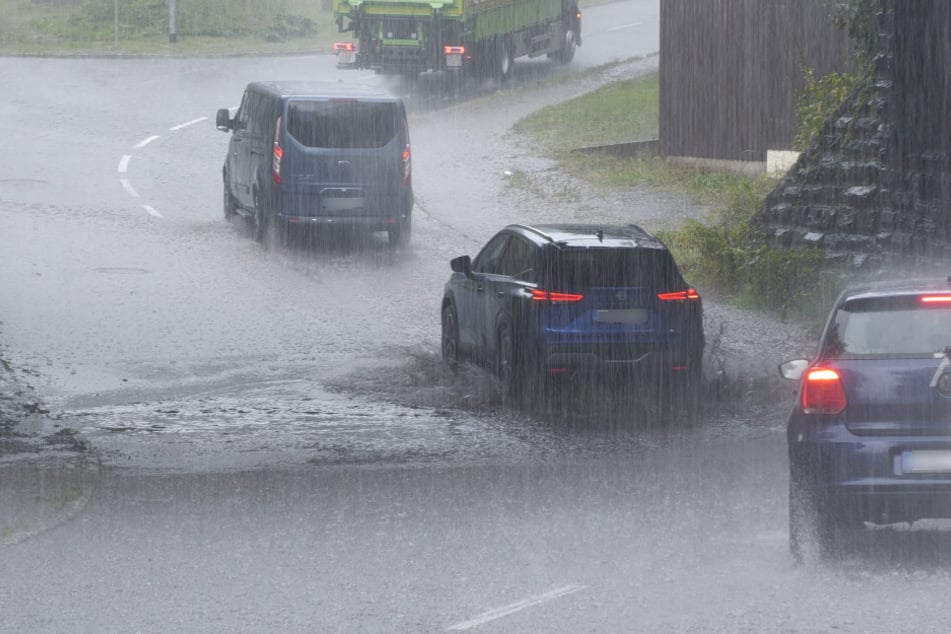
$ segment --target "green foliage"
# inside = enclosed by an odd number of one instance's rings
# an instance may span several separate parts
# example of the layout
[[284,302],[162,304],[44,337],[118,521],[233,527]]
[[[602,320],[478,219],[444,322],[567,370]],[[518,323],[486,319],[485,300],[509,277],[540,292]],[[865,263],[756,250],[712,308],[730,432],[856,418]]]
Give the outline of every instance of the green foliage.
[[859,76],[853,73],[832,73],[821,78],[816,77],[813,69],[805,69],[805,86],[797,101],[797,113],[799,121],[799,131],[793,142],[793,148],[798,151],[804,151],[816,136],[820,134],[826,121],[830,118],[858,84]]
[[549,151],[557,153],[581,147],[656,139],[658,135],[659,117],[659,79],[656,73],[639,78],[619,81],[566,102],[541,109],[517,123],[514,130],[532,136]]
[[853,43],[855,55],[861,66],[867,66],[874,56],[877,44],[879,31],[877,15],[881,4],[881,0],[837,0],[835,7],[835,22],[848,33]]
[[[5,16],[0,25],[0,51],[25,52],[45,52],[63,49],[95,49],[114,45],[116,37],[122,50],[148,51],[168,44],[169,18],[169,0],[119,0],[117,25],[116,0],[59,0],[48,2],[31,2],[24,0],[0,0],[0,12]],[[320,0],[183,0],[177,3],[176,20],[177,49],[184,53],[261,51],[280,43],[300,42],[299,48],[312,49],[316,44],[305,42],[321,35],[326,42],[315,46],[328,46],[336,30],[330,11],[322,7]],[[262,44],[251,49],[255,41]]]

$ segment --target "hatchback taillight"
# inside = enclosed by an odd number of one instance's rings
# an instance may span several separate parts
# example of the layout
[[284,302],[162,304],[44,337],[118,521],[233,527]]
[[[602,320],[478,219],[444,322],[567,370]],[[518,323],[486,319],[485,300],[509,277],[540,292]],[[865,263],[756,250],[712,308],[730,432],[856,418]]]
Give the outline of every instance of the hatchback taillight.
[[820,367],[814,367],[807,370],[803,381],[800,401],[803,412],[807,414],[838,414],[846,408],[847,400],[839,373],[832,369]]

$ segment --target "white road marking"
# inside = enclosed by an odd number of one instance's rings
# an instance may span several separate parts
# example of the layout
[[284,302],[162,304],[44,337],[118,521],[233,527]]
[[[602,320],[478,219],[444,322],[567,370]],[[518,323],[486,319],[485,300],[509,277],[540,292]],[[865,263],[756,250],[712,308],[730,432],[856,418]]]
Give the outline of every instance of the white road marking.
[[150,143],[160,138],[159,136],[155,135],[148,137],[140,142],[134,146],[136,149],[140,149],[144,147]]
[[179,124],[168,129],[171,131],[177,131],[190,126],[207,120],[207,117],[200,117],[184,123]]
[[449,627],[446,631],[462,631],[471,629],[514,613],[555,599],[564,596],[578,592],[586,588],[586,586],[570,584],[540,595],[516,602],[506,606],[489,610],[469,620],[455,624]]
[[131,155],[123,155],[118,165],[118,173],[127,173],[129,163],[131,159]]
[[138,193],[127,179],[119,179],[122,186],[129,195],[135,198],[139,197]]
[[143,205],[143,209],[148,213],[153,216],[157,218],[161,218],[162,216],[159,212],[152,207],[148,205]]
[[608,32],[612,32],[635,27],[640,26],[644,23],[640,22],[633,23],[612,27],[607,29]]

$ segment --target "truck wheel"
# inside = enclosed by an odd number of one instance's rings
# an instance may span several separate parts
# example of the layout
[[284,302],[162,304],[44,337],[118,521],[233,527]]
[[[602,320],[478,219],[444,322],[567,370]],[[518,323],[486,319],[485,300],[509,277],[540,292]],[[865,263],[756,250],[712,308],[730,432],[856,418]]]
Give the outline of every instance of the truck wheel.
[[577,45],[576,33],[572,28],[566,28],[565,35],[562,47],[556,55],[555,59],[559,62],[565,64],[571,62],[574,56]]
[[495,53],[496,65],[496,72],[500,81],[504,83],[511,77],[514,61],[511,44],[506,37],[496,41]]

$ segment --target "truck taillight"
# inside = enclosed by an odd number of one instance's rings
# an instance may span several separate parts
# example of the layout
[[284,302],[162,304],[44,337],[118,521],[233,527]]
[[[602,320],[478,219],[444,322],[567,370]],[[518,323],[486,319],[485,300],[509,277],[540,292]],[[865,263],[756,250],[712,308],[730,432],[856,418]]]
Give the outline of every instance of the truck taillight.
[[803,380],[800,401],[803,412],[807,414],[838,414],[846,408],[847,401],[839,373],[832,369],[820,367],[814,367],[807,370]]
[[687,288],[689,289],[679,291],[660,293],[656,296],[662,301],[693,301],[700,300],[700,295],[694,288]]
[[279,116],[276,123],[273,143],[272,166],[272,179],[275,184],[281,184],[282,180],[281,173],[281,166],[283,151],[280,145],[280,133],[282,122],[282,116]]

